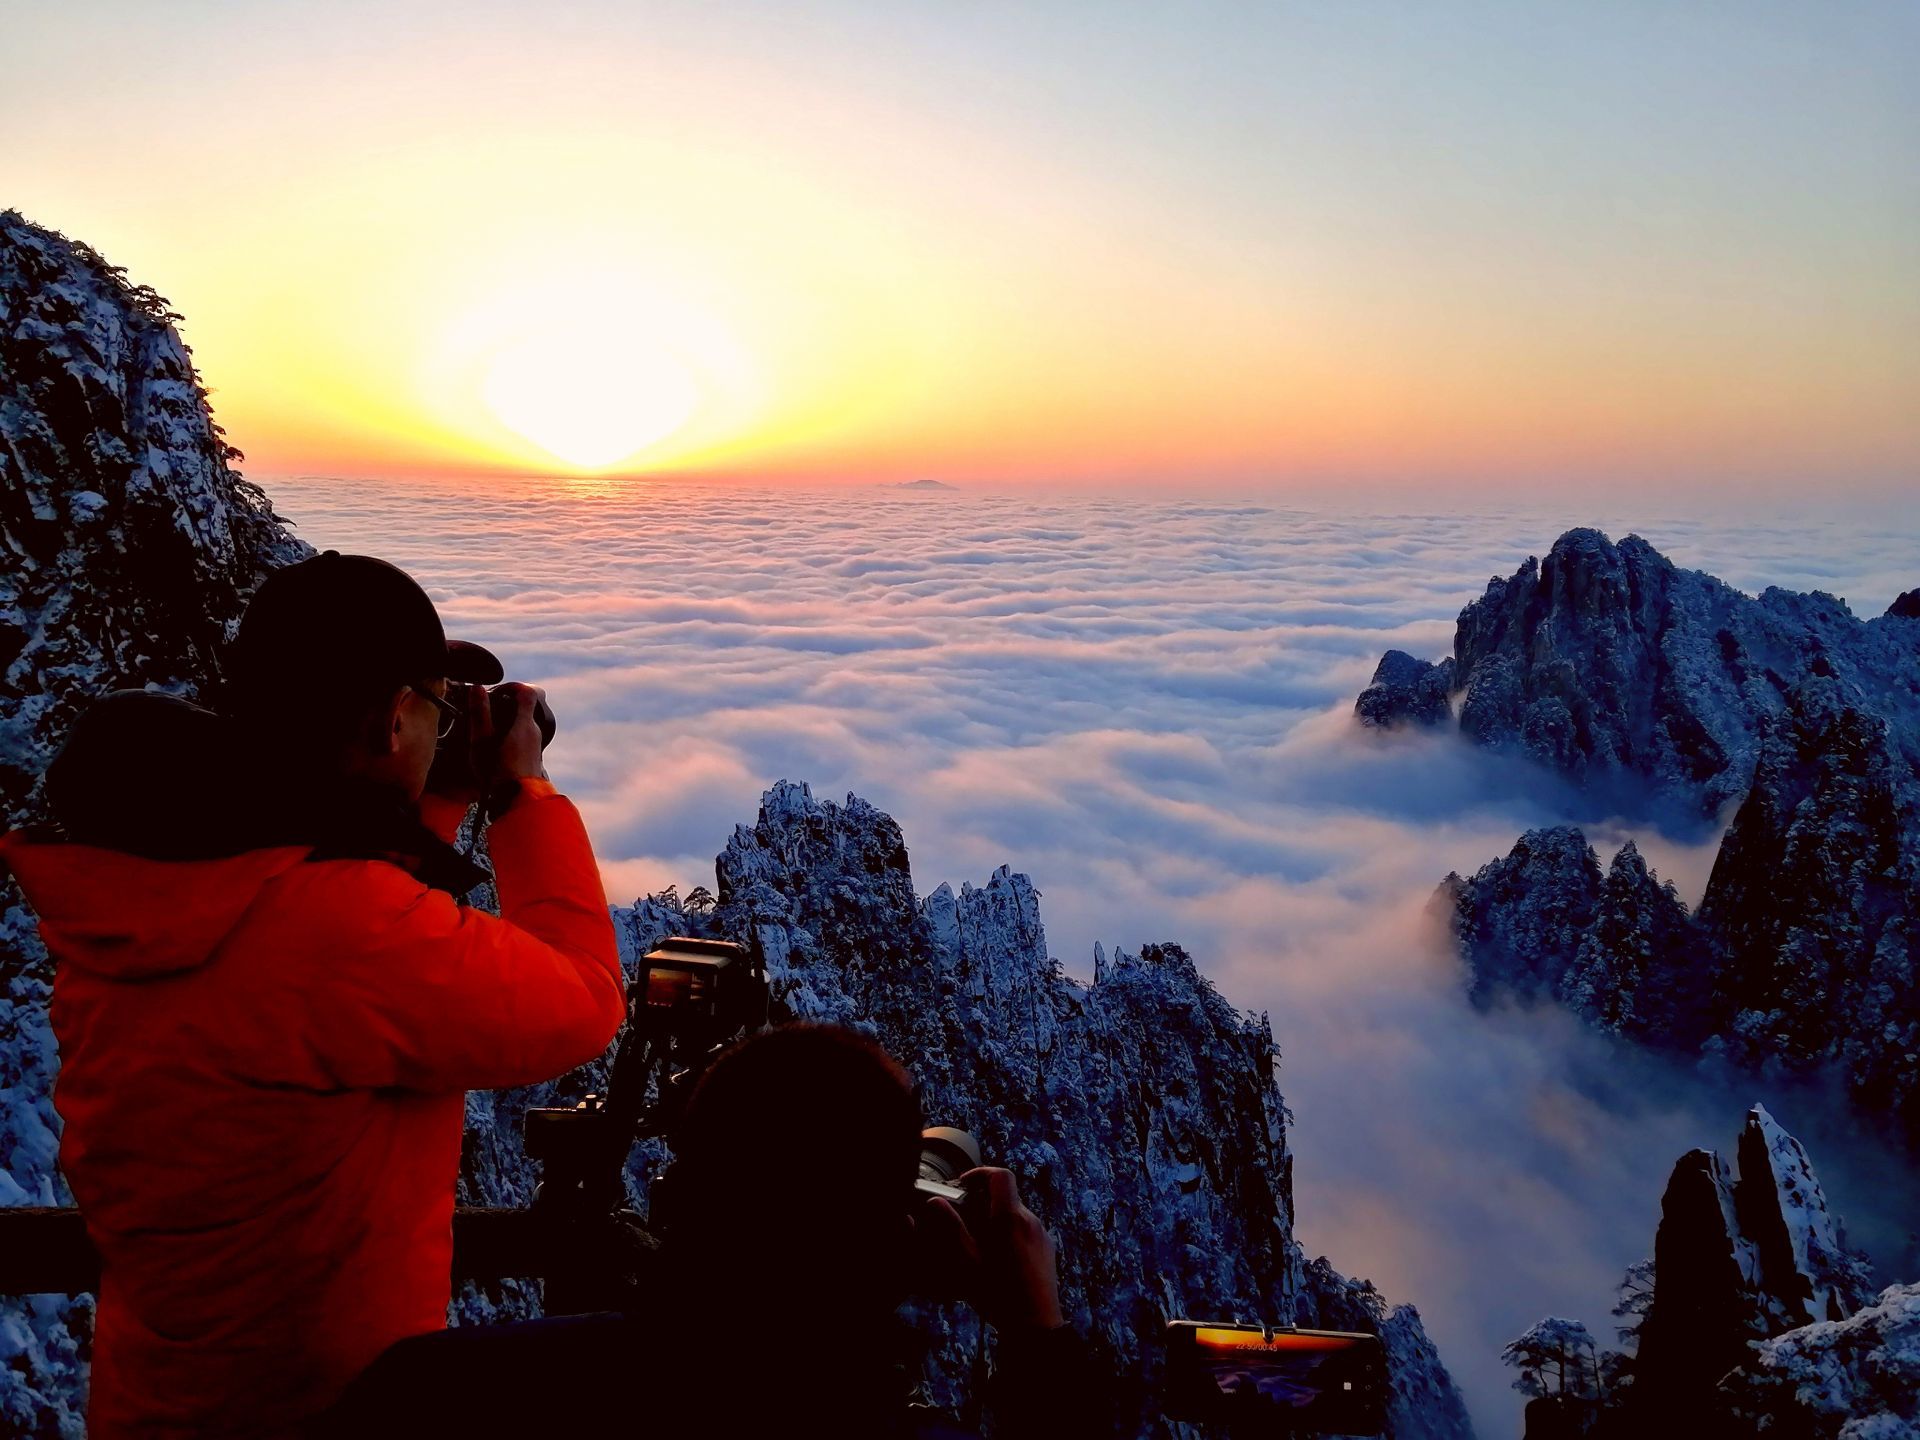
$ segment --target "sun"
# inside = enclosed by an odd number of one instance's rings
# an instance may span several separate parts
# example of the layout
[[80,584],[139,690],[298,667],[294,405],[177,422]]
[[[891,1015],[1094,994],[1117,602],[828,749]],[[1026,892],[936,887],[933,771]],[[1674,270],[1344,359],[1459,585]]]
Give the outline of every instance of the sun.
[[660,443],[686,425],[701,405],[702,393],[689,366],[668,346],[622,325],[567,324],[536,328],[516,336],[497,352],[487,368],[481,391],[488,406],[501,423],[569,465],[584,470],[604,469]]

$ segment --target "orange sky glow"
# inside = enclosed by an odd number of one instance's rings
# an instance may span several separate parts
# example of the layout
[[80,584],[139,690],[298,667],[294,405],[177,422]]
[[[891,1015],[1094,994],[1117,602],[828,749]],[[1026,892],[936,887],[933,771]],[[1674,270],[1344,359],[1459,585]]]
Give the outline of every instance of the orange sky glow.
[[642,27],[593,4],[563,7],[537,26],[511,7],[287,6],[270,27],[245,8],[206,2],[163,17],[151,6],[50,7],[20,28],[30,78],[0,99],[0,202],[88,242],[173,300],[226,427],[257,473],[674,475],[876,480],[1286,483],[1355,477],[1420,484],[1472,476],[1583,482],[1613,476],[1714,488],[1796,476],[1898,488],[1920,468],[1916,195],[1911,110],[1874,67],[1898,12],[1830,27],[1800,77],[1798,118],[1768,107],[1798,23],[1761,10],[1729,28],[1644,35],[1576,8],[1485,35],[1424,33],[1415,10],[1307,6],[1293,22],[1242,16],[1198,36],[1070,7],[1039,27],[995,6],[934,24],[836,4],[726,27],[699,7],[666,7]]

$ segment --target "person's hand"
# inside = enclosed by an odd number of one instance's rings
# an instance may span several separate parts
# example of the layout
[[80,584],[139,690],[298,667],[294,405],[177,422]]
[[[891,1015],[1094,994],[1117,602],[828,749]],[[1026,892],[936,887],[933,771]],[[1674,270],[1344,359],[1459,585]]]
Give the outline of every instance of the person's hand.
[[953,1291],[971,1300],[984,1319],[999,1328],[1053,1329],[1063,1323],[1058,1294],[1054,1243],[1039,1220],[1020,1200],[1013,1172],[999,1167],[980,1167],[965,1173],[957,1181],[967,1192],[967,1201],[958,1209],[942,1198],[927,1199],[916,1218],[916,1246],[922,1258],[922,1269],[937,1292]]
[[[512,681],[495,689],[515,697],[516,707],[511,725],[496,737],[489,695],[478,685],[470,688],[470,704],[479,708],[469,710],[476,757],[484,768],[480,771],[489,787],[520,779],[547,779],[541,733],[535,718],[536,704],[545,699],[544,689]],[[471,698],[477,692],[478,701]]]

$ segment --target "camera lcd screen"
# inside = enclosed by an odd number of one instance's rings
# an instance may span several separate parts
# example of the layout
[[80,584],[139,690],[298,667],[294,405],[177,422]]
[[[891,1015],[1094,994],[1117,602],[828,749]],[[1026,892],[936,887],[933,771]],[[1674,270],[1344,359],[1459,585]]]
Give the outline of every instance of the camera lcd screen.
[[1170,1408],[1191,1419],[1242,1420],[1235,1433],[1283,1433],[1294,1430],[1356,1435],[1375,1434],[1384,1428],[1385,1367],[1379,1338],[1366,1334],[1279,1329],[1265,1335],[1258,1327],[1179,1321],[1169,1327]]

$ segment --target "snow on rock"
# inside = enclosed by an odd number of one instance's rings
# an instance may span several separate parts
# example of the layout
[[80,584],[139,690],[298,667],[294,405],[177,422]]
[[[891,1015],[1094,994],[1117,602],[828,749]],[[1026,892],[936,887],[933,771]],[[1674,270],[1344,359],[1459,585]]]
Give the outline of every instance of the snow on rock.
[[1600,1028],[1662,1047],[1688,1052],[1707,1042],[1739,1064],[1836,1075],[1862,1109],[1895,1117],[1911,1143],[1920,1143],[1920,771],[1901,751],[1890,722],[1862,707],[1860,692],[1831,674],[1815,673],[1795,685],[1781,710],[1761,719],[1752,783],[1722,841],[1699,911],[1691,916],[1670,886],[1662,886],[1631,843],[1616,856],[1604,880],[1581,832],[1570,827],[1531,831],[1470,879],[1448,876],[1436,901],[1468,970],[1471,996],[1482,1003],[1501,995],[1557,999]]
[[[5,211],[0,216],[0,637],[0,829],[40,819],[39,777],[85,703],[111,689],[143,686],[190,695],[217,675],[218,655],[263,574],[311,551],[288,533],[263,495],[230,467],[237,454],[225,443],[165,302],[82,246]],[[52,967],[9,878],[0,883],[0,1204],[56,1204],[70,1200],[55,1167],[59,1124],[50,1098],[58,1056],[46,1015]],[[79,1437],[92,1299],[0,1298],[0,1432]]]
[[1752,1343],[1808,1323],[1845,1318],[1866,1302],[1869,1292],[1865,1263],[1846,1248],[1838,1220],[1832,1216],[1803,1147],[1756,1104],[1740,1137],[1737,1172],[1716,1153],[1698,1148],[1679,1159],[1665,1192],[1654,1254],[1655,1291],[1640,1333],[1633,1396],[1641,1413],[1697,1418],[1715,1411],[1718,1379],[1750,1361]]
[[[1494,579],[1459,615],[1447,687],[1459,698],[1458,727],[1473,743],[1535,761],[1621,806],[1668,805],[1709,817],[1743,793],[1757,757],[1762,721],[1783,711],[1792,688],[1812,673],[1832,674],[1857,691],[1864,707],[1894,725],[1907,760],[1920,759],[1920,688],[1913,684],[1917,647],[1902,600],[1884,616],[1862,623],[1836,596],[1769,589],[1755,599],[1707,574],[1678,568],[1637,535],[1615,543],[1596,529],[1573,529],[1561,536],[1543,561],[1530,557],[1511,577]],[[1389,655],[1357,710],[1368,724],[1444,721],[1441,707],[1404,698],[1435,680],[1410,657]]]
[[1889,1286],[1870,1305],[1845,1318],[1806,1325],[1757,1344],[1754,1357],[1721,1387],[1736,1423],[1749,1433],[1801,1437],[1805,1440],[1920,1440],[1920,1285]]
[[10,824],[29,812],[43,768],[84,701],[106,689],[147,685],[182,692],[217,675],[217,659],[254,585],[271,569],[311,552],[285,530],[262,493],[230,468],[237,453],[226,444],[164,300],[129,283],[94,251],[0,211],[0,542],[7,556],[0,577],[0,796]]
[[[890,817],[853,795],[842,805],[814,799],[808,786],[781,782],[766,793],[756,825],[738,827],[717,862],[717,909],[693,916],[653,899],[615,913],[625,948],[636,954],[671,930],[761,939],[778,1017],[847,1022],[877,1037],[916,1077],[929,1121],[969,1128],[991,1160],[1018,1171],[1024,1196],[1058,1237],[1063,1304],[1116,1376],[1132,1434],[1166,1433],[1151,1396],[1161,1323],[1177,1316],[1362,1328],[1383,1335],[1396,1383],[1393,1435],[1451,1437],[1471,1433],[1459,1396],[1412,1309],[1389,1309],[1370,1287],[1304,1263],[1293,1237],[1292,1163],[1268,1020],[1232,1008],[1176,944],[1098,953],[1093,985],[1076,984],[1048,954],[1036,888],[1004,866],[983,885],[941,886],[917,898],[903,835]],[[968,1413],[977,1390],[982,1336],[969,1311],[944,1307],[925,1318],[936,1340],[929,1358],[929,1394]],[[636,1196],[659,1150],[637,1152],[630,1179]]]
[[1758,1103],[1750,1111],[1737,1146],[1741,1185],[1737,1191],[1743,1232],[1750,1237],[1758,1259],[1762,1289],[1774,1320],[1789,1326],[1841,1319],[1862,1303],[1864,1284],[1858,1260],[1847,1251],[1804,1147]]
[[1432,727],[1452,717],[1450,694],[1453,688],[1454,662],[1449,658],[1436,663],[1422,661],[1402,651],[1390,650],[1383,655],[1366,690],[1355,700],[1355,716],[1365,725],[1382,729],[1405,725]]

